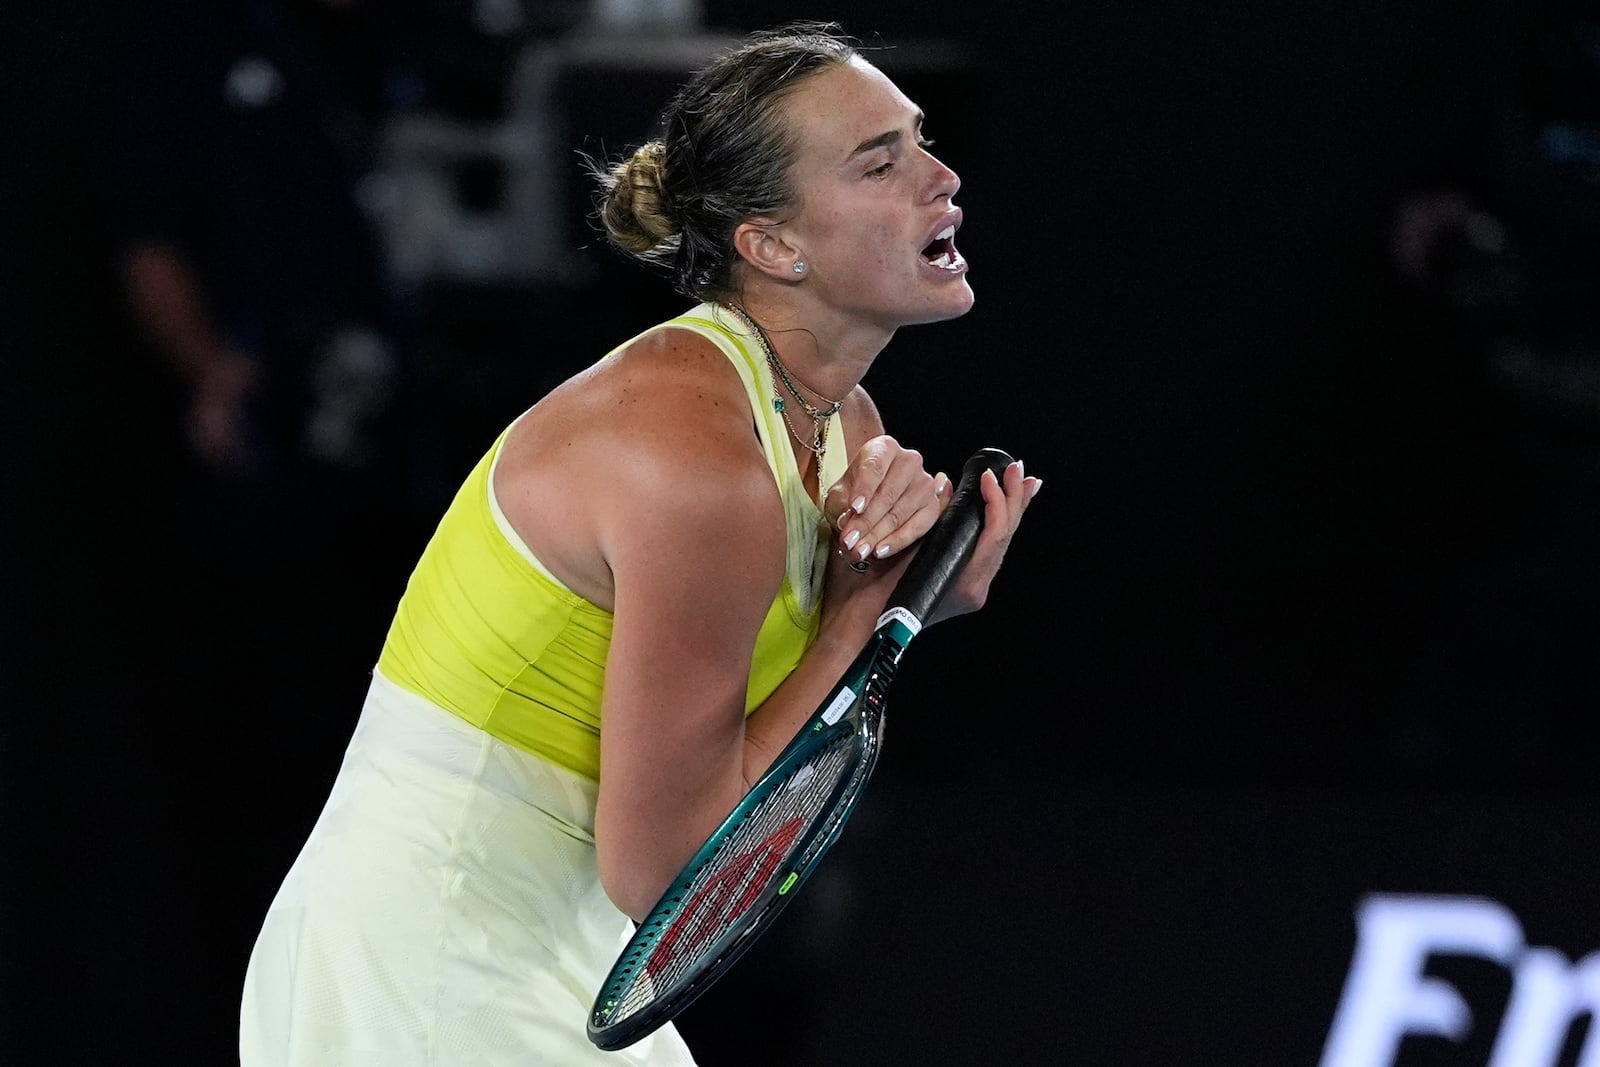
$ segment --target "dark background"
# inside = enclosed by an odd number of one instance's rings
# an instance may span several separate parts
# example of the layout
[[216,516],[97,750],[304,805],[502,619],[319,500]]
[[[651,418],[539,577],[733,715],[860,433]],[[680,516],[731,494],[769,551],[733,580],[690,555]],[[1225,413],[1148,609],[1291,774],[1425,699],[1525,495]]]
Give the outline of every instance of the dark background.
[[[1531,939],[1577,957],[1600,945],[1589,714],[1597,704],[1593,426],[1572,414],[1600,396],[1529,397],[1496,372],[1487,327],[1397,271],[1388,249],[1397,208],[1416,191],[1456,185],[1497,195],[1491,124],[1513,38],[1494,3],[1403,2],[1339,4],[705,5],[705,25],[742,31],[802,13],[907,46],[880,62],[925,109],[937,152],[964,177],[962,245],[979,301],[962,321],[903,331],[867,379],[892,431],[950,470],[978,445],[1004,446],[1046,481],[984,613],[929,631],[907,655],[881,766],[858,819],[789,918],[682,1021],[708,1067],[724,1063],[1315,1064],[1348,966],[1356,901],[1372,890],[1490,895],[1520,915]],[[87,138],[116,24],[104,4],[10,3],[0,17],[5,231],[0,234],[0,873],[0,1063],[229,1062],[249,941],[336,768],[404,569],[352,555],[337,586],[293,590],[307,616],[359,594],[348,633],[311,666],[237,642],[242,677],[307,674],[324,699],[245,721],[228,690],[194,699],[173,614],[188,605],[168,382],[133,340],[116,292]],[[503,423],[553,383],[677,305],[665,285],[569,232],[564,251],[591,272],[578,281],[438,287],[418,328],[448,372],[437,394],[444,468],[464,470]],[[562,102],[563,134],[628,143],[663,94],[658,72],[578,69]],[[1471,998],[1484,1015],[1470,1042],[1409,1041],[1402,1065],[1483,1063],[1505,982],[1485,978]],[[503,52],[466,32],[438,43],[491,94]],[[220,636],[301,625],[243,603],[203,624]],[[413,555],[427,525],[398,525],[393,553]]]

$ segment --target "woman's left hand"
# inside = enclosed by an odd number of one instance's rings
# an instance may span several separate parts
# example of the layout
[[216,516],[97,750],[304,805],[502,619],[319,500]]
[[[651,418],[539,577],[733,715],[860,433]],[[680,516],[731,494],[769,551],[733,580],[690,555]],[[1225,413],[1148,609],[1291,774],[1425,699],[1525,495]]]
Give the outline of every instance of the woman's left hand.
[[1042,479],[1025,475],[1023,462],[1017,459],[1007,466],[999,478],[991,471],[984,471],[979,484],[985,510],[985,521],[971,558],[926,624],[981,609],[986,602],[990,586],[1002,563],[1011,540],[1029,504],[1042,486]]

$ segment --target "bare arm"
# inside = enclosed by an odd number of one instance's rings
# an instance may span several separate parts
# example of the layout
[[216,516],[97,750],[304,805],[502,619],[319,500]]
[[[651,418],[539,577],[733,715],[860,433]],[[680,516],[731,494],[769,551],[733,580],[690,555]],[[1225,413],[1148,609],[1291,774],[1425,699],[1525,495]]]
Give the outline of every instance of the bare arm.
[[[626,479],[628,502],[607,528],[604,551],[615,582],[614,622],[601,719],[601,783],[596,825],[599,872],[607,892],[623,910],[640,919],[689,855],[745,793],[748,778],[744,702],[755,638],[783,575],[785,534],[783,515],[769,470],[741,458],[731,440],[715,449],[693,440],[694,465],[656,455],[638,464]],[[781,701],[776,693],[765,709],[773,718]]]
[[[748,401],[722,355],[700,338],[672,330],[628,353],[584,388],[574,417],[550,412],[569,424],[558,440],[579,442],[570,452],[587,471],[563,496],[585,498],[583,527],[566,547],[593,545],[602,563],[589,574],[598,580],[586,593],[615,613],[601,718],[601,780],[596,822],[597,858],[602,884],[615,903],[635,918],[642,918],[686,860],[737,803],[814,710],[870,632],[893,580],[889,574],[854,575],[850,590],[828,596],[819,637],[795,671],[747,718],[744,705],[757,634],[783,580],[787,533],[781,498],[751,423]],[[930,492],[927,522],[937,513]]]
[[181,254],[170,245],[147,243],[132,248],[123,259],[123,282],[130,310],[142,333],[191,388],[188,439],[200,457],[216,467],[238,460],[243,445],[239,427],[243,400],[255,377],[254,363],[228,345],[207,311],[200,283]]
[[201,291],[202,286],[185,258],[172,246],[148,242],[132,248],[123,258],[123,277],[128,301],[136,322],[145,336],[186,380],[197,383],[207,375],[213,365],[229,356],[225,341],[212,322]]

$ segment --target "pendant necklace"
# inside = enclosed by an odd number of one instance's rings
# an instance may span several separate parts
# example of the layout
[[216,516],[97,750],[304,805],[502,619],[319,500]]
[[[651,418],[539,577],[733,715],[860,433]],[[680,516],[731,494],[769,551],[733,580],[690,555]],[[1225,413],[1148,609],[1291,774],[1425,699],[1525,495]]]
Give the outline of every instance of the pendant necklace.
[[[829,421],[842,407],[843,400],[830,400],[808,387],[803,387],[827,405],[820,407],[809,402],[801,392],[801,387],[778,358],[762,327],[738,305],[730,302],[724,305],[738,316],[749,328],[762,348],[773,377],[774,391],[772,402],[774,410],[779,413],[794,440],[816,456],[819,462],[826,452]],[[802,409],[812,420],[812,429],[809,441],[796,430],[787,410],[787,404],[776,388],[780,382]]]

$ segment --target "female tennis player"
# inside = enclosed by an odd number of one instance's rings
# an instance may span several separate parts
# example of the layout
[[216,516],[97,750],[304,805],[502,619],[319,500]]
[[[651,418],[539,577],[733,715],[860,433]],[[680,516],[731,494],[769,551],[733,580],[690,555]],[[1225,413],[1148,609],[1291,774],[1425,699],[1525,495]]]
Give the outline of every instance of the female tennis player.
[[[958,176],[927,151],[919,109],[832,24],[796,23],[752,36],[689,79],[666,108],[663,138],[595,168],[603,224],[616,246],[667,271],[691,307],[618,347],[535,403],[505,428],[460,488],[411,575],[378,658],[367,699],[325,808],[267,912],[245,976],[240,1041],[242,1067],[462,1064],[692,1064],[692,1054],[671,1024],[620,1052],[600,1052],[585,1034],[592,999],[637,921],[809,716],[870,635],[891,589],[951,495],[950,481],[886,432],[861,380],[900,327],[960,317],[974,302],[956,237]],[[1039,481],[1016,463],[982,479],[985,526],[967,569],[939,608],[944,617],[980,608]]]

